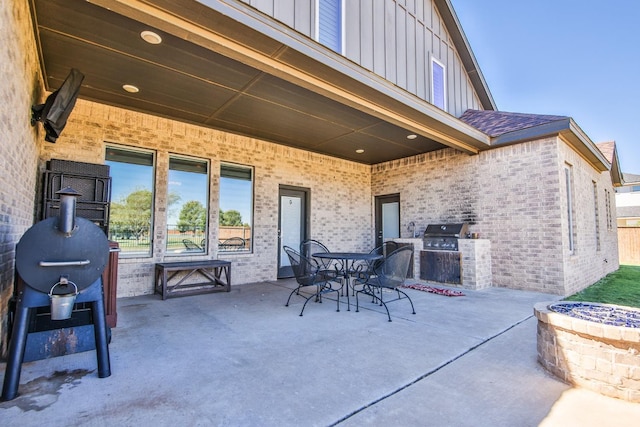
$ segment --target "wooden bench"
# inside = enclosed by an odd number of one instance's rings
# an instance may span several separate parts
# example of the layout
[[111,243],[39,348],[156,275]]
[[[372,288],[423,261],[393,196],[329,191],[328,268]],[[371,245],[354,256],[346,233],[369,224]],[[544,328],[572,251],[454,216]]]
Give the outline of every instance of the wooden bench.
[[[161,295],[163,300],[172,297],[208,293],[215,292],[230,291],[231,275],[231,264],[229,261],[215,260],[203,260],[201,261],[175,262],[156,263],[155,268],[155,292]],[[202,277],[204,281],[195,282],[188,279],[195,275]],[[172,279],[176,279],[174,284]]]

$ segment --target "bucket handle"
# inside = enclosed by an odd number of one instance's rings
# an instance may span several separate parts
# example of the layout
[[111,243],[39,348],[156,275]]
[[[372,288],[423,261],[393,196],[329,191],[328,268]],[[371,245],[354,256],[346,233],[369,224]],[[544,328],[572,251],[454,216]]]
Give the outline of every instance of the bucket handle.
[[49,297],[52,298],[53,296],[53,291],[56,286],[61,285],[65,285],[70,284],[74,286],[75,290],[75,291],[74,295],[78,295],[78,289],[75,283],[63,277],[61,277],[59,282],[53,285],[49,292]]

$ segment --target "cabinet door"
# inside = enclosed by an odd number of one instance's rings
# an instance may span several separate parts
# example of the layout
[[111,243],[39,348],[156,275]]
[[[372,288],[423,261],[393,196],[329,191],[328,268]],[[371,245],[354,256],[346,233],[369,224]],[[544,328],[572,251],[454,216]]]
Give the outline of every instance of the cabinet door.
[[420,260],[420,279],[422,280],[446,283],[461,284],[462,273],[461,252],[455,251],[421,251]]

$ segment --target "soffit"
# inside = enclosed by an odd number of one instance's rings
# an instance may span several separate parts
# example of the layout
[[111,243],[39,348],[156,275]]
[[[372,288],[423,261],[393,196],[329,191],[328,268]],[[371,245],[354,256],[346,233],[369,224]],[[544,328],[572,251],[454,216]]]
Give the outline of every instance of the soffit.
[[[237,133],[319,153],[367,164],[374,164],[449,147],[472,153],[488,147],[488,137],[468,125],[399,89],[300,35],[288,33],[275,22],[238,2],[224,1],[216,3],[220,11],[191,0],[166,1],[108,0],[91,0],[100,5],[72,0],[32,0],[37,39],[47,88],[52,91],[60,86],[71,68],[77,68],[86,76],[79,97],[98,102]],[[163,37],[161,45],[150,45],[141,39],[140,32],[153,29]],[[136,95],[122,90],[122,84],[133,84],[141,89]],[[414,141],[406,138],[410,132],[419,135]],[[364,153],[357,154],[355,149],[365,149]]]

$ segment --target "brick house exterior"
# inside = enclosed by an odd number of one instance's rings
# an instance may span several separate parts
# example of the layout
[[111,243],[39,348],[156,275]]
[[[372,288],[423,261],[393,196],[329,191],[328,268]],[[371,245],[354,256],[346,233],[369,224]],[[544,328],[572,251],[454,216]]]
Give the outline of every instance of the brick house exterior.
[[[36,219],[40,174],[50,158],[103,164],[106,144],[153,150],[156,156],[153,243],[152,256],[120,258],[117,296],[122,297],[153,293],[153,264],[165,261],[168,155],[191,155],[211,161],[211,171],[219,170],[220,162],[232,162],[255,167],[253,245],[251,253],[225,254],[212,250],[205,254],[171,260],[212,258],[229,259],[233,265],[233,285],[277,279],[278,186],[287,185],[307,188],[311,190],[310,236],[342,250],[367,251],[374,246],[374,196],[400,194],[401,237],[408,237],[407,225],[413,221],[422,231],[428,223],[464,221],[491,244],[492,286],[567,295],[578,291],[618,268],[615,208],[607,199],[614,189],[608,163],[570,118],[498,113],[491,105],[476,73],[467,74],[463,66],[470,53],[458,48],[459,28],[451,28],[450,3],[443,0],[418,2],[430,10],[429,19],[450,59],[444,60],[455,71],[451,105],[443,113],[429,105],[428,89],[389,73],[381,77],[412,94],[410,99],[433,116],[471,137],[483,148],[473,155],[453,146],[373,164],[367,164],[281,144],[255,136],[236,133],[101,102],[79,99],[62,135],[55,144],[44,143],[42,128],[29,125],[29,107],[42,101],[46,94],[28,0],[16,0],[0,4],[0,39],[5,47],[0,54],[0,64],[4,81],[0,88],[2,123],[0,151],[0,231],[0,334],[2,354],[6,347],[8,302],[13,290],[15,244]],[[212,172],[209,184],[210,219],[217,219],[219,176]],[[356,58],[347,50],[346,56],[367,68],[368,59],[362,53]],[[458,137],[453,133],[443,136],[434,131],[433,137],[445,141]],[[218,230],[212,225],[207,240],[216,243]],[[244,2],[258,8],[266,2]],[[371,72],[376,72],[375,58],[371,58]],[[573,226],[569,232],[569,210]]]

